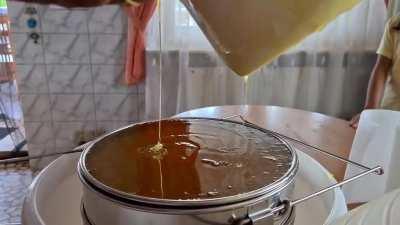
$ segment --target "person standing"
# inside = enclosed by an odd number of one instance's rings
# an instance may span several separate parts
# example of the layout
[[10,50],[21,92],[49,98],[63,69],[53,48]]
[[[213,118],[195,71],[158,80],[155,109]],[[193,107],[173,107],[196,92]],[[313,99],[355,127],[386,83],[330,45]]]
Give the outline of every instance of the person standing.
[[[391,110],[400,111],[400,15],[392,15],[400,10],[400,6],[399,1],[393,0],[384,0],[387,7],[387,12],[390,17],[387,22],[385,28],[380,44],[377,51],[378,56],[369,81],[368,89],[364,109],[374,109],[379,108]],[[360,114],[357,114],[351,119],[350,124],[353,128],[357,128],[360,116]]]

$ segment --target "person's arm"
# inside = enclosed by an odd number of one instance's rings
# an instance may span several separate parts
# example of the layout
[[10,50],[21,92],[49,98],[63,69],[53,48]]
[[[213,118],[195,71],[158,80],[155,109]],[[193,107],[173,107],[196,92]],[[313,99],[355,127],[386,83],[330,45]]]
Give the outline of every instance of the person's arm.
[[383,94],[385,87],[386,82],[390,69],[392,65],[392,60],[384,56],[378,55],[378,58],[370,78],[368,87],[367,96],[365,104],[364,109],[369,109],[378,108],[380,104]]
[[[392,65],[392,61],[391,59],[381,55],[378,55],[378,57],[370,78],[368,88],[366,100],[364,107],[364,109],[370,109],[379,108],[380,103],[383,96],[384,91],[389,72]],[[353,117],[350,123],[351,127],[357,128],[360,116],[360,114]]]
[[[396,50],[396,48],[393,36],[394,32],[398,32],[393,27],[398,25],[396,19],[398,17],[392,17],[387,21],[383,35],[379,46],[377,50],[378,57],[371,75],[369,82],[366,100],[364,107],[364,109],[378,108],[382,98],[385,87],[385,85],[390,69],[392,65],[392,60]],[[350,124],[353,128],[357,128],[360,115],[359,113],[351,119]]]

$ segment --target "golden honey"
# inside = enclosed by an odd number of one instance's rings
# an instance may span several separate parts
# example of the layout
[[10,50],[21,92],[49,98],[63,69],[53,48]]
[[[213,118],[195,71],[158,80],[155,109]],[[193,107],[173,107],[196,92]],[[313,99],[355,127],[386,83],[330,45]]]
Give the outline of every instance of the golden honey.
[[248,127],[240,123],[223,122],[216,120],[164,120],[162,124],[161,136],[163,141],[163,149],[154,151],[153,147],[158,143],[158,122],[151,122],[136,125],[118,132],[96,143],[88,155],[85,163],[91,175],[100,182],[119,191],[138,196],[165,199],[204,199],[231,196],[259,189],[271,184],[284,176],[291,166],[292,156],[287,146],[278,139],[260,130]]

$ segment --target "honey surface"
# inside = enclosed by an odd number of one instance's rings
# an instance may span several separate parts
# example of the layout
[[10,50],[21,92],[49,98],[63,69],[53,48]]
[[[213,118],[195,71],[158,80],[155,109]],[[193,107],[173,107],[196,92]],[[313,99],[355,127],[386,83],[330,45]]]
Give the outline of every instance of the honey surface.
[[249,128],[241,124],[231,123],[225,123],[218,121],[176,120],[162,121],[162,149],[151,149],[158,142],[158,122],[135,125],[97,143],[88,155],[85,163],[89,171],[96,179],[110,187],[134,195],[166,199],[203,199],[230,196],[259,189],[281,178],[289,169],[293,157],[287,147],[277,139],[257,129]]

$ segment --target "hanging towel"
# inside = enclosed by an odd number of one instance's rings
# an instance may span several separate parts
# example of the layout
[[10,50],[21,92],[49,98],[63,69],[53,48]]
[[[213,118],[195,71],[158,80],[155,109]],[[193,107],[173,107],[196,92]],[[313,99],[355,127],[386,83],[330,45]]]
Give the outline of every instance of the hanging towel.
[[15,75],[16,67],[13,56],[13,52],[12,50],[9,35],[10,37],[10,23],[7,10],[7,6],[5,1],[0,1],[0,83],[10,81],[15,79]]
[[127,48],[125,68],[125,75],[124,75],[126,84],[132,85],[136,84],[144,79],[145,75],[145,42],[146,44],[145,32],[147,25],[153,14],[157,6],[157,0],[147,0],[137,5],[131,5],[123,6],[128,16],[128,37],[127,41],[128,43]]

